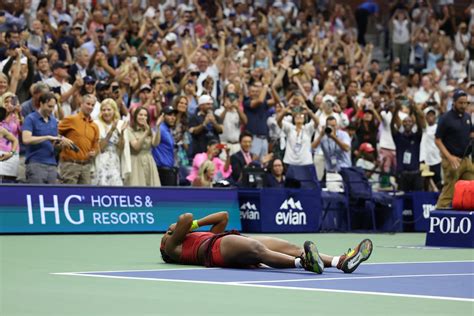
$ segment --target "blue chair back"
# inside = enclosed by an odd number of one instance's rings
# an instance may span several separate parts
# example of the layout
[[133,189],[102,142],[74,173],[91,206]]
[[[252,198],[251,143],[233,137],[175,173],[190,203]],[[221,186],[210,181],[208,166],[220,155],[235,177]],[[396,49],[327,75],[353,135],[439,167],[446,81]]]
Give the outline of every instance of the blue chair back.
[[315,166],[312,164],[308,165],[289,165],[286,174],[286,178],[296,180],[300,182],[301,188],[306,189],[312,189],[321,190],[321,188],[317,176]]
[[349,197],[352,199],[372,199],[372,189],[370,184],[362,168],[354,167],[350,167],[348,168],[341,168],[340,173],[343,179],[345,186],[349,193]]

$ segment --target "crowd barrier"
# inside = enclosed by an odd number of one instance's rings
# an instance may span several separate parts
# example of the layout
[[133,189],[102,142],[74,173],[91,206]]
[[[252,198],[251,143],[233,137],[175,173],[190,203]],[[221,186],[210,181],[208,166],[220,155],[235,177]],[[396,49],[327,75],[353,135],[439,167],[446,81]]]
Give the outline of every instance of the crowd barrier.
[[[199,218],[217,211],[228,210],[230,217],[228,228],[247,232],[280,233],[288,232],[313,233],[322,230],[348,230],[344,210],[340,212],[327,212],[325,206],[328,201],[322,201],[321,191],[306,189],[248,189],[222,188],[205,189],[201,188],[166,187],[158,188],[135,187],[46,186],[14,185],[0,185],[0,233],[83,233],[106,232],[162,232],[183,213],[190,212]],[[435,223],[446,225],[446,219],[432,222],[437,195],[429,192],[413,192],[396,197],[390,209],[376,209],[378,231],[402,231],[407,211],[411,212],[415,230],[424,232],[433,231],[438,227],[445,233],[446,227]],[[463,225],[461,233],[467,230],[467,219],[460,219]]]
[[191,211],[197,218],[219,211],[226,210],[230,213],[228,229],[241,230],[238,201],[237,190],[227,189],[156,188],[138,187],[99,187],[77,186],[40,186],[18,185],[0,185],[0,233],[69,233],[102,232],[146,232],[165,231],[171,223],[175,222],[180,214]]

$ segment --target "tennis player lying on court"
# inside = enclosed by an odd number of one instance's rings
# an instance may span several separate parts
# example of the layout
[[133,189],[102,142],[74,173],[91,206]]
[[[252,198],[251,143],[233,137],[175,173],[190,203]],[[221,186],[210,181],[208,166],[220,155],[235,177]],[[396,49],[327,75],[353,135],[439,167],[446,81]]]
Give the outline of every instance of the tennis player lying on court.
[[[160,250],[163,260],[167,263],[202,265],[208,267],[232,267],[237,268],[258,267],[262,264],[275,268],[301,268],[321,275],[325,267],[336,267],[346,273],[351,273],[356,270],[360,263],[368,259],[372,251],[372,242],[368,239],[363,240],[357,247],[340,256],[330,256],[318,253],[316,245],[310,241],[305,242],[303,248],[281,239],[264,236],[244,236],[235,231],[224,232],[228,221],[228,212],[218,212],[196,220],[190,212],[180,215],[177,223],[171,224],[161,240]],[[204,226],[211,226],[210,232],[193,232],[198,228]]]

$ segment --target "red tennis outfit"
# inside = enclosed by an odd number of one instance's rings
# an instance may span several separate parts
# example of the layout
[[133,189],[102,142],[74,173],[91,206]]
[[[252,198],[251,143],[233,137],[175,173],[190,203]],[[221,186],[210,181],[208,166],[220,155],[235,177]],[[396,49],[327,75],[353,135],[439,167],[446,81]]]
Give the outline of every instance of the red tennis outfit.
[[[220,234],[216,234],[209,232],[196,232],[188,233],[183,241],[180,259],[180,263],[182,264],[203,265],[207,267],[227,267],[223,259],[220,249],[220,245],[223,237],[230,234],[238,234],[238,232],[232,231]],[[205,255],[204,262],[200,261],[198,256],[198,252],[201,246],[205,247]]]

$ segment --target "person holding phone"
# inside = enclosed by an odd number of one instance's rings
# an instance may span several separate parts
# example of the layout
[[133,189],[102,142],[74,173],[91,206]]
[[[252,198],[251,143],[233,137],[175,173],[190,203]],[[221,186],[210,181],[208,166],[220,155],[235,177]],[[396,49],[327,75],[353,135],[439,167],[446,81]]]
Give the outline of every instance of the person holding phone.
[[82,97],[79,113],[65,117],[64,119],[60,121],[58,126],[59,134],[71,140],[74,144],[68,148],[64,148],[60,155],[60,162],[59,166],[62,182],[66,184],[91,184],[91,171],[93,159],[100,153],[99,142],[99,128],[93,121],[91,116],[96,100],[95,96],[88,94]]
[[38,110],[28,115],[25,119],[22,130],[22,136],[23,144],[26,145],[26,179],[27,183],[44,184],[56,184],[58,176],[56,154],[56,149],[73,148],[73,142],[67,138],[58,136],[58,122],[54,116],[54,111],[57,105],[57,99],[53,93],[48,92],[41,95],[39,99],[40,106]]
[[[215,166],[215,170],[213,176],[214,181],[218,181],[230,177],[232,173],[232,167],[230,161],[229,148],[225,145],[220,143],[216,140],[212,140],[208,143],[206,152],[195,154],[193,161],[191,173],[187,176],[187,180],[192,183],[198,175],[201,166],[204,162],[208,160],[212,162]],[[226,158],[224,162],[218,157],[222,149],[226,154]]]

